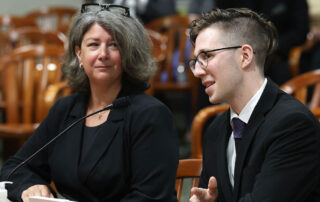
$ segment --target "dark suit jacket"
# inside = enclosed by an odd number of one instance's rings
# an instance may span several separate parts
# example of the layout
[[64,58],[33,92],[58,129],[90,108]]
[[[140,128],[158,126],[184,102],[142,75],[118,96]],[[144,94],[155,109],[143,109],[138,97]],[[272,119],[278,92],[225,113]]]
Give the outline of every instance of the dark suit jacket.
[[[22,191],[35,184],[49,184],[53,180],[60,194],[69,199],[88,202],[103,201],[140,201],[177,201],[175,190],[175,178],[178,161],[178,140],[174,128],[172,115],[168,108],[153,97],[143,94],[135,94],[130,96],[130,104],[123,108],[111,110],[107,121],[102,126],[97,135],[89,154],[84,157],[85,161],[80,163],[81,139],[84,122],[83,121],[71,129],[27,165],[13,175],[12,180],[15,184],[8,186],[10,199],[20,201]],[[88,100],[83,96],[75,94],[68,97],[58,100],[47,117],[23,147],[19,150],[15,156],[8,160],[2,169],[1,180],[6,180],[7,175],[13,168],[72,123],[85,115]]]
[[232,189],[228,175],[226,151],[229,138],[231,134],[230,117],[230,109],[217,118],[208,128],[203,138],[203,168],[200,181],[200,187],[207,187],[210,176],[215,176],[218,183],[218,202],[225,202],[241,201],[266,202],[304,202],[313,202],[320,201],[320,131],[319,122],[305,106],[292,97],[279,90],[277,86],[269,80],[265,89],[250,118],[248,123],[245,127],[243,137],[240,144],[241,151],[237,156],[235,168],[235,178],[234,189]]

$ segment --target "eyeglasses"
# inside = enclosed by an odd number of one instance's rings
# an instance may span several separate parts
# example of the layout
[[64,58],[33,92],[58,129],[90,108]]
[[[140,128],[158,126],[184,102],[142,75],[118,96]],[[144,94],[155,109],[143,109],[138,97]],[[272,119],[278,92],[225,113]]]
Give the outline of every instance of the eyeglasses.
[[130,17],[130,13],[129,8],[124,6],[118,5],[106,4],[88,3],[84,4],[82,4],[81,11],[81,13],[91,12],[104,11],[109,11],[114,13],[123,15],[127,17]]
[[230,46],[232,47],[228,47],[222,48],[214,49],[206,51],[202,51],[197,55],[195,59],[193,59],[189,60],[189,66],[192,72],[195,73],[195,66],[197,62],[199,62],[198,63],[202,69],[206,69],[207,67],[209,58],[210,58],[213,56],[207,53],[212,52],[223,50],[233,49],[237,49],[243,47],[241,46]]

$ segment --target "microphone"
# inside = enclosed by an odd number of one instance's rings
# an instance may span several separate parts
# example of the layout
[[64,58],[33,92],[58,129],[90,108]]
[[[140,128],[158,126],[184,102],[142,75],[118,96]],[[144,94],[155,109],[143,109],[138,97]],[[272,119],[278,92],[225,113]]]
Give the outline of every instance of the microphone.
[[99,110],[87,115],[80,118],[71,124],[56,136],[39,149],[25,160],[12,170],[9,174],[7,178],[7,181],[9,181],[12,175],[18,170],[24,166],[35,157],[42,151],[45,149],[56,140],[64,134],[69,130],[75,125],[84,119],[85,119],[100,112],[111,109],[120,108],[127,106],[129,103],[129,99],[127,95],[126,97],[122,97],[117,99],[113,101],[113,103]]

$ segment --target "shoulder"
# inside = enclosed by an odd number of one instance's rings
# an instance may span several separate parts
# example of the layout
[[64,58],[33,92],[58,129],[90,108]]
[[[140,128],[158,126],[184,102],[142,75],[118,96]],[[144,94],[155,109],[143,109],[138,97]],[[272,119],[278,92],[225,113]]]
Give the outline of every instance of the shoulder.
[[50,111],[54,111],[56,113],[66,113],[70,111],[73,107],[77,105],[81,105],[80,107],[86,103],[86,96],[76,93],[70,95],[65,97],[59,98],[51,108]]
[[129,97],[130,104],[129,105],[129,111],[135,112],[144,111],[148,111],[158,109],[160,109],[164,111],[170,112],[169,108],[163,103],[159,100],[154,97],[151,96],[143,93],[139,94],[137,94],[131,95]]
[[268,116],[269,116],[276,120],[281,120],[279,119],[290,121],[288,120],[295,119],[306,119],[314,121],[316,120],[312,113],[308,108],[308,107],[303,104],[292,96],[285,93],[281,91],[279,94],[278,99],[268,114]]
[[173,125],[173,117],[172,113],[167,106],[157,99],[151,96],[144,94],[136,94],[134,95],[130,95],[129,98],[130,103],[127,108],[125,116],[127,120],[127,124],[136,128],[139,126],[144,127],[144,125],[162,126],[167,125],[169,128],[169,125]]

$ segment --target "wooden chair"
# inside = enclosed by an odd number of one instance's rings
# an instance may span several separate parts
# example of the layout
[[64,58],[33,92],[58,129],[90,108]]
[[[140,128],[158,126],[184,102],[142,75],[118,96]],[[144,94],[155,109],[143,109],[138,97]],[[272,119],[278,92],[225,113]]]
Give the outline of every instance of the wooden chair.
[[300,60],[303,53],[304,52],[310,50],[314,45],[316,41],[316,40],[313,34],[309,32],[306,38],[306,42],[304,44],[297,46],[293,47],[289,52],[288,60],[289,68],[291,75],[294,77],[300,74]]
[[46,8],[41,8],[33,11],[27,14],[27,17],[33,18],[37,23],[40,28],[44,30],[54,30],[59,31],[65,33],[67,33],[72,20],[72,17],[77,13],[77,9],[73,8],[61,7],[44,7]]
[[311,109],[311,111],[316,118],[320,121],[320,107],[315,108]]
[[198,186],[201,172],[202,168],[202,159],[181,159],[183,160],[179,160],[179,164],[176,177],[176,183],[175,187],[177,192],[177,197],[179,202],[181,201],[181,197],[183,185],[184,183],[184,179],[188,178],[192,178],[192,182],[191,187],[195,187]]
[[[152,50],[152,54],[157,64],[160,64],[165,60],[167,48],[167,42],[168,40],[166,36],[160,33],[150,29],[146,29],[149,36],[151,40],[153,45]],[[149,88],[145,93],[149,94],[150,95],[154,95],[154,90],[153,88]],[[151,78],[151,82],[149,83],[153,83],[153,79],[155,78]]]
[[156,31],[150,29],[146,29],[149,36],[153,44],[153,47],[152,52],[153,56],[156,61],[156,62],[160,62],[164,61],[165,57],[166,57],[166,53],[168,40],[166,36]]
[[[301,74],[293,78],[279,87],[287,93],[294,96],[296,98],[303,103],[303,104],[308,105],[308,93],[312,92],[311,102],[310,100],[309,108],[312,109],[319,107],[320,103],[320,70],[318,69],[319,70],[315,70]],[[310,87],[314,87],[313,91],[309,91],[311,90],[307,88]]]
[[8,32],[8,36],[12,47],[13,48],[30,44],[56,45],[64,47],[65,47],[66,50],[68,40],[65,34],[61,32],[53,30],[42,30],[38,28],[22,27],[23,28],[19,28],[13,29]]
[[202,139],[203,129],[208,120],[215,115],[217,115],[229,109],[229,105],[225,104],[220,104],[222,105],[214,105],[206,107],[200,110],[195,116],[192,122],[191,131],[191,158],[197,158],[202,159]]
[[12,49],[12,45],[10,41],[10,38],[7,33],[4,33],[0,32],[0,56],[8,52]]
[[[195,78],[192,73],[188,67],[187,61],[192,53],[191,43],[189,43],[190,47],[187,50],[187,37],[186,32],[191,20],[188,16],[183,16],[173,15],[171,16],[167,16],[155,19],[146,25],[146,28],[153,30],[162,34],[167,37],[167,45],[166,54],[163,62],[158,63],[159,67],[158,71],[154,77],[151,84],[151,88],[153,88],[154,92],[175,91],[184,91],[190,93],[192,114],[195,114],[197,105],[198,83],[198,79]],[[173,57],[177,50],[179,54],[178,64],[177,68],[178,72],[183,72],[180,82],[177,72],[177,76],[174,76],[174,68],[172,67]]]
[[[20,144],[10,145],[13,150],[8,150],[10,155],[14,153],[17,149],[33,132],[36,127],[44,118],[48,112],[48,108],[44,97],[47,87],[50,85],[61,81],[61,72],[60,70],[61,58],[64,52],[64,48],[60,46],[38,45],[26,45],[18,48],[0,58],[0,72],[3,77],[1,81],[4,93],[2,102],[2,106],[4,106],[5,118],[5,123],[0,125],[0,138],[18,140]],[[6,150],[9,145],[4,144]]]
[[0,32],[4,33],[9,31],[14,28],[25,27],[37,27],[37,23],[36,22],[33,18],[16,16],[6,15],[1,15],[0,18]]

